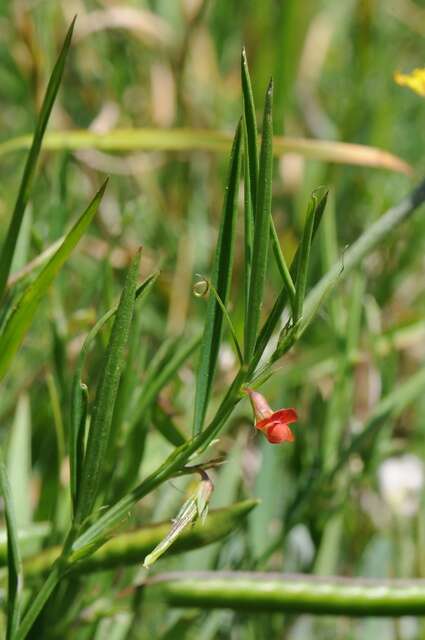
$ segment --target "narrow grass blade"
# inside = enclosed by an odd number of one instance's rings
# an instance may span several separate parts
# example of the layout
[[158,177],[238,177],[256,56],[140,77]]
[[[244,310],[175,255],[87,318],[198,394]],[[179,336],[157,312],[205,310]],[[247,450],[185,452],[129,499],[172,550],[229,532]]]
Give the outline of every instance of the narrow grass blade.
[[[244,133],[244,290],[245,318],[248,314],[249,294],[249,285],[251,276],[253,247],[254,219],[253,207],[250,182],[251,180],[250,175],[249,160],[247,150],[246,127]],[[245,324],[244,330],[247,329]],[[246,337],[243,341],[246,342]]]
[[48,374],[47,379],[47,385],[49,396],[54,428],[55,430],[58,464],[58,471],[60,470],[65,457],[65,439],[64,432],[65,432],[61,408],[60,396],[58,390],[55,380],[52,374]]
[[350,616],[380,616],[423,615],[425,608],[425,582],[421,580],[382,580],[376,581],[358,578],[319,577],[302,575],[283,576],[275,573],[215,571],[213,572],[194,572],[159,574],[148,581],[147,587],[152,595],[164,600],[170,606],[208,609],[219,608],[255,612],[305,613]]
[[[73,409],[72,419],[69,438],[70,438],[69,456],[70,462],[70,484],[73,513],[75,515],[78,502],[79,490],[81,483],[87,431],[87,423],[89,399],[89,394],[87,385],[78,381],[78,386],[73,389],[72,403]],[[75,424],[75,420],[78,420],[78,424]]]
[[295,298],[295,286],[292,277],[281,248],[274,221],[271,214],[270,222],[271,238],[272,247],[278,270],[283,282],[287,289],[289,299],[292,306]]
[[255,108],[247,60],[245,49],[243,47],[241,58],[241,79],[243,98],[243,114],[244,132],[246,141],[245,148],[247,165],[249,169],[249,181],[250,199],[253,207],[255,207],[257,199],[258,173],[258,137]]
[[174,446],[177,447],[183,444],[187,441],[185,437],[169,415],[157,404],[153,413],[153,423],[155,427],[167,441]]
[[32,518],[31,489],[31,410],[29,396],[23,393],[18,399],[15,415],[8,445],[6,462],[7,464],[7,471],[10,484],[13,502],[15,506],[15,513],[17,525],[20,529],[25,529],[30,525]]
[[128,271],[124,287],[116,314],[97,391],[84,460],[75,519],[77,523],[82,523],[92,511],[98,494],[105,457],[108,445],[114,406],[121,374],[124,365],[125,351],[129,335],[134,308],[138,274],[139,272],[140,254],[139,251],[133,259]]
[[[114,152],[121,151],[193,151],[200,150],[219,153],[229,153],[233,138],[227,133],[220,131],[183,128],[177,129],[118,129],[105,133],[97,133],[85,130],[48,132],[44,138],[43,149],[55,151],[64,149],[73,150],[95,149]],[[414,174],[411,165],[400,158],[384,150],[363,145],[331,141],[286,137],[274,137],[274,156],[280,156],[287,153],[298,154],[306,158],[325,162],[385,169],[408,175]],[[25,135],[0,143],[0,156],[17,150],[30,148],[32,135]]]
[[[328,200],[327,213],[323,221],[322,227],[322,231],[320,239],[321,251],[321,262],[323,273],[325,273],[337,262],[339,254],[336,223],[335,204],[335,198],[333,194]],[[329,306],[330,316],[336,335],[343,335],[344,331],[343,320],[344,316],[343,307],[344,302],[341,296],[333,296]]]
[[8,319],[0,338],[0,379],[3,378],[26,333],[30,326],[38,305],[56,276],[68,258],[95,215],[106,187],[106,181],[80,218],[68,233],[60,246],[36,278],[23,293],[14,310]]
[[[226,190],[221,223],[212,272],[211,282],[225,306],[227,303],[230,289],[233,260],[233,250],[238,199],[240,168],[241,123],[239,123],[236,131],[230,159],[229,175]],[[204,332],[201,347],[200,359],[197,373],[194,409],[193,434],[199,433],[202,429],[206,413],[216,367],[222,332],[223,322],[223,312],[217,300],[213,295],[208,300]]]
[[327,192],[321,195],[320,191],[315,191],[312,195],[308,208],[302,236],[299,248],[299,253],[297,257],[297,271],[295,287],[296,287],[293,311],[293,324],[297,323],[302,314],[303,306],[307,284],[308,270],[310,259],[310,253],[313,235],[313,230],[315,226],[318,204],[324,197],[327,198]]
[[12,640],[24,640],[27,636],[50,596],[61,579],[64,572],[64,568],[59,558],[52,567],[46,580],[42,586],[37,592],[28,609],[25,614],[19,627]]
[[8,615],[6,637],[7,640],[14,640],[19,623],[21,610],[21,594],[23,586],[23,580],[22,565],[18,543],[18,533],[13,504],[12,503],[11,492],[5,466],[0,451],[0,489],[3,497],[8,540],[8,594],[7,605]]
[[148,388],[150,384],[159,374],[179,350],[182,346],[184,340],[182,335],[174,336],[176,335],[171,335],[171,336],[164,338],[156,350],[148,360],[145,365],[144,378],[144,387]]
[[[256,122],[255,107],[245,50],[243,48],[241,60],[241,82],[242,86],[244,114],[243,119],[244,128],[245,176],[245,255],[248,260],[246,267],[246,273],[250,276],[250,270],[252,251],[252,225],[257,202],[258,180],[258,136]],[[295,289],[281,249],[273,218],[270,214],[270,227],[272,247],[278,269],[283,280],[286,283],[291,301],[293,300]],[[248,296],[245,297],[248,305]]]
[[9,276],[7,284],[7,289],[11,288],[25,278],[44,265],[56,251],[64,240],[64,235],[50,245],[33,259],[20,269]]
[[[87,387],[82,380],[83,369],[86,357],[93,343],[95,338],[108,321],[116,315],[118,307],[118,303],[103,315],[92,328],[87,335],[85,339],[78,358],[72,384],[71,396],[69,441],[70,475],[70,481],[72,501],[75,513],[79,483],[81,476],[81,466],[84,452],[83,445],[85,438],[84,429],[86,421],[87,405]],[[137,299],[141,298],[148,293],[158,277],[158,273],[153,273],[143,282],[137,287],[135,297]]]
[[108,496],[108,502],[114,502],[119,497],[128,492],[134,485],[137,479],[140,466],[143,460],[145,449],[145,440],[149,423],[151,419],[151,412],[160,392],[168,383],[172,381],[183,364],[194,352],[200,344],[201,335],[188,339],[183,336],[167,341],[167,349],[163,351],[159,358],[155,356],[147,369],[145,380],[134,401],[127,417],[126,440],[128,450],[122,462],[119,474]]
[[[255,352],[254,356],[250,364],[250,372],[252,373],[257,365],[272,335],[279,323],[283,312],[288,301],[288,291],[286,286],[284,285],[275,301],[274,305],[261,330],[256,343]],[[314,238],[319,227],[325,208],[327,200],[327,194],[323,193],[321,197],[317,200],[312,236]],[[291,265],[291,273],[295,276],[300,253],[300,249],[298,249]],[[314,202],[312,197],[310,203]]]
[[272,186],[272,135],[273,131],[272,118],[272,108],[273,86],[271,81],[266,93],[264,112],[262,140],[259,169],[259,182],[255,216],[254,225],[254,232],[252,266],[249,291],[248,315],[245,319],[246,327],[244,350],[245,362],[249,362],[254,351],[263,300],[263,295],[266,275],[270,229]]
[[[249,288],[251,276],[253,248],[254,226],[254,214],[257,196],[258,176],[258,137],[255,107],[245,49],[243,48],[241,58],[241,81],[243,97],[243,128],[244,150],[244,260],[245,264],[244,273],[244,286],[245,318],[249,312]],[[244,323],[244,343],[246,343],[246,334],[247,324]]]
[[19,233],[27,204],[30,196],[38,158],[43,138],[54,102],[60,85],[67,55],[70,47],[75,20],[74,18],[66,36],[62,49],[52,72],[41,109],[20,186],[15,206],[0,256],[0,300],[2,299],[9,275]]
[[323,303],[330,291],[330,286],[337,278],[341,283],[378,244],[414,212],[425,200],[425,180],[397,205],[391,208],[367,229],[350,247],[344,254],[343,263],[336,263],[322,278],[315,286],[306,298],[304,307],[305,315],[309,315],[311,309],[317,307],[319,302]]
[[235,329],[230,316],[226,308],[217,291],[214,286],[210,283],[208,283],[212,294],[213,294],[221,309],[233,342],[238,359],[241,366],[243,365],[243,358],[242,353],[236,333]]

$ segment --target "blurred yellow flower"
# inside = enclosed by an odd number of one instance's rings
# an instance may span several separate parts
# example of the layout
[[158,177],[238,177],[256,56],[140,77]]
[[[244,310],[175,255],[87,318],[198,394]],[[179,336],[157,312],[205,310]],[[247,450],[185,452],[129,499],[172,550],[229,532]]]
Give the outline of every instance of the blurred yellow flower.
[[421,96],[425,96],[425,68],[420,69],[415,69],[409,74],[404,74],[397,72],[394,75],[394,79],[396,83],[402,86],[406,86]]

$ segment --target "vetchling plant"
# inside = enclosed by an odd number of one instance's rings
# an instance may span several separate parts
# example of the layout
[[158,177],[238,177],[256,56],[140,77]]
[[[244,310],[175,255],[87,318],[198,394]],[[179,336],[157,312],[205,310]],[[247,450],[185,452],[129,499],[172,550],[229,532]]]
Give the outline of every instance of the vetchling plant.
[[[211,274],[195,283],[195,290],[206,310],[203,332],[187,341],[167,340],[147,368],[143,383],[133,394],[127,360],[132,357],[132,327],[157,280],[156,271],[139,284],[140,250],[133,255],[119,301],[97,321],[85,338],[75,364],[64,446],[69,464],[69,495],[71,507],[66,517],[67,532],[59,543],[23,560],[21,556],[21,536],[17,526],[4,462],[0,461],[0,479],[7,529],[7,638],[47,637],[42,616],[55,597],[66,599],[70,625],[78,603],[79,578],[96,571],[144,564],[145,572],[137,579],[152,593],[171,605],[246,608],[256,605],[257,609],[351,613],[386,613],[392,606],[397,614],[425,610],[425,588],[385,587],[378,600],[373,587],[361,586],[359,594],[353,594],[349,586],[303,579],[291,582],[262,574],[203,575],[193,574],[150,578],[147,572],[164,553],[176,553],[206,545],[230,534],[257,503],[250,499],[223,510],[207,511],[213,485],[208,471],[223,462],[213,448],[239,401],[250,398],[256,427],[271,445],[294,440],[290,425],[298,419],[295,408],[272,410],[257,388],[276,372],[276,365],[301,338],[327,297],[391,231],[407,219],[425,198],[425,183],[367,229],[312,289],[308,283],[313,243],[326,209],[327,191],[320,187],[309,198],[300,244],[290,265],[285,261],[272,216],[273,138],[273,82],[267,87],[259,148],[255,109],[246,58],[243,52],[241,70],[243,109],[233,140],[220,227]],[[45,129],[59,88],[73,30],[72,24],[48,85],[10,223],[0,255],[0,377],[6,377],[42,299],[94,217],[107,187],[105,183],[57,247],[42,255],[17,285],[10,280],[11,267],[31,190]],[[171,526],[161,524],[126,533],[120,530],[133,507],[170,479],[190,474],[199,479],[190,497],[185,501]],[[397,411],[425,388],[425,374],[421,371],[389,398],[382,401],[360,435],[343,450],[335,465],[295,497],[287,518],[294,523],[310,502],[333,479],[349,456],[390,412]],[[194,352],[198,358],[194,391],[192,435],[187,440],[157,401],[160,392]],[[244,307],[243,337],[235,330],[229,309],[241,174],[243,178]],[[158,429],[174,448],[159,467],[137,484],[144,433],[140,427],[147,414],[153,412]],[[210,401],[224,332],[230,333],[238,363],[237,372],[217,407]],[[86,357],[103,330],[111,325],[96,386],[85,374]],[[265,303],[265,291],[271,254],[281,278],[281,287],[270,310]],[[121,446],[130,452],[123,464],[114,457]],[[128,574],[128,585],[134,584],[134,574]],[[323,598],[323,587],[329,588],[329,596]]]

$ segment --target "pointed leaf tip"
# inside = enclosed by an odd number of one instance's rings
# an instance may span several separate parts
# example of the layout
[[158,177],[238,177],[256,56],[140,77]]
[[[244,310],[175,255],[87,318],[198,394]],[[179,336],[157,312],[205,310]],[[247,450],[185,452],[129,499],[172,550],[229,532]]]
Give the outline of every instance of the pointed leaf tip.
[[272,76],[269,81],[269,83],[267,89],[267,97],[271,97],[273,94],[274,84]]
[[77,14],[75,14],[71,22],[66,35],[64,43],[64,48],[68,47],[72,38],[75,25],[77,17]]
[[103,196],[109,181],[109,175],[104,181],[99,189],[97,193],[98,196],[101,197]]
[[316,198],[327,198],[329,193],[329,188],[323,185],[321,185],[313,190],[312,192],[312,196]]

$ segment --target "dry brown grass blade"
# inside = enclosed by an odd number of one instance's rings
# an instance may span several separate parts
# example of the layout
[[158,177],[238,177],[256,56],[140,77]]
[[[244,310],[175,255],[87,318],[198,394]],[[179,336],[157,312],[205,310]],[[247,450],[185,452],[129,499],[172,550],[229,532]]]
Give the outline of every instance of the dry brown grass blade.
[[[141,151],[186,151],[201,150],[213,152],[228,152],[231,145],[231,135],[220,131],[197,129],[156,129],[141,128],[137,129],[117,129],[104,133],[80,130],[50,132],[45,135],[44,150],[56,150],[67,149],[73,151],[85,149],[120,152]],[[273,143],[274,153],[279,156],[287,153],[298,154],[306,158],[332,163],[362,166],[389,170],[411,176],[414,170],[406,161],[387,151],[363,145],[315,139],[276,137]],[[0,156],[12,151],[28,148],[32,140],[31,136],[22,136],[0,143]]]

